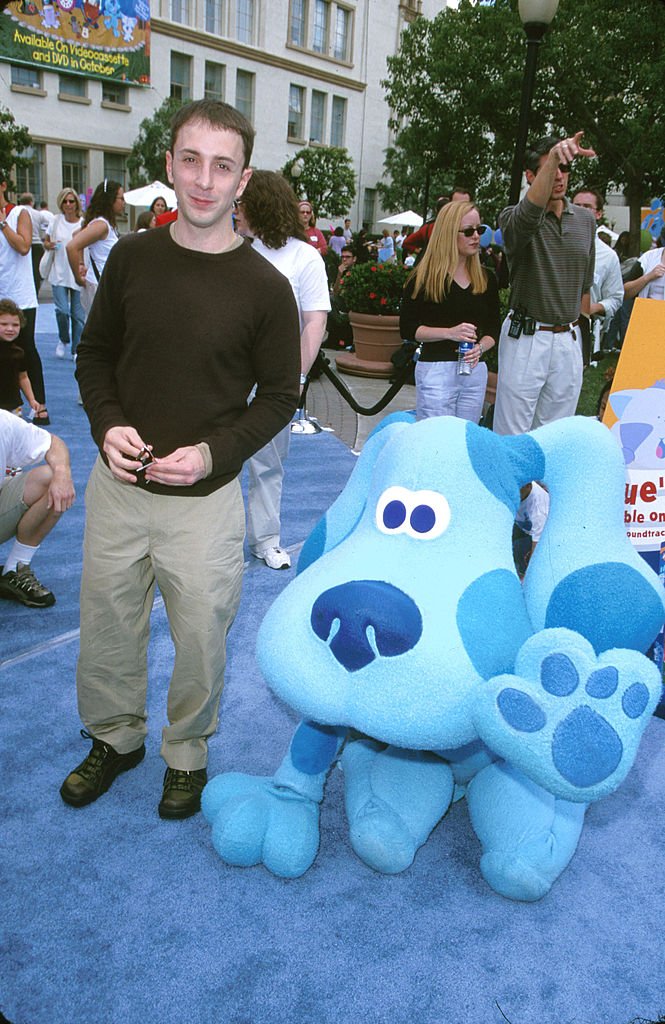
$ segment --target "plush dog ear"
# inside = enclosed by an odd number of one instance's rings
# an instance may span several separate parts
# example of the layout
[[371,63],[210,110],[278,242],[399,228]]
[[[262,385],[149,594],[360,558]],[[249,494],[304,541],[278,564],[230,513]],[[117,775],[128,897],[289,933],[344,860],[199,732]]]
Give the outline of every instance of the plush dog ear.
[[352,532],[363,513],[375,463],[380,453],[391,438],[415,421],[412,413],[397,413],[384,419],[372,433],[366,442],[356,465],[344,489],[314,528],[304,544],[298,561],[297,572],[301,572],[324,554],[339,544]]
[[531,435],[503,437],[469,422],[466,435],[467,448],[472,465],[478,477],[487,489],[510,509],[514,515],[519,504],[519,488],[532,480],[542,479],[545,469],[545,458],[541,448]]

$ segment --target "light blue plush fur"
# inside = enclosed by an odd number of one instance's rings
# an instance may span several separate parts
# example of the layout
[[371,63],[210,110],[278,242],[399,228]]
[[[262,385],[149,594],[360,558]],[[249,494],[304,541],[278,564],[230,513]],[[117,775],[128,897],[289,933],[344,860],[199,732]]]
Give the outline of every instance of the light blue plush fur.
[[[304,545],[297,576],[274,603],[259,629],[258,661],[271,688],[304,717],[275,776],[263,779],[233,773],[212,779],[202,796],[216,851],[231,864],[263,863],[276,874],[293,878],[309,868],[318,850],[318,810],[330,765],[341,755],[351,842],[356,853],[373,868],[390,874],[406,868],[454,799],[466,794],[471,821],[482,845],[481,871],[494,890],[513,899],[534,900],[545,894],[573,856],[582,829],[585,805],[616,788],[631,767],[642,732],[661,694],[660,674],[643,655],[659,630],[665,613],[660,582],[629,545],[622,522],[624,467],[619,448],[604,426],[579,417],[558,422],[521,437],[504,438],[459,419],[444,417],[417,422],[389,417],[369,440],[345,489]],[[551,514],[522,586],[515,572],[512,555],[512,527],[521,485],[537,478],[550,489]]]

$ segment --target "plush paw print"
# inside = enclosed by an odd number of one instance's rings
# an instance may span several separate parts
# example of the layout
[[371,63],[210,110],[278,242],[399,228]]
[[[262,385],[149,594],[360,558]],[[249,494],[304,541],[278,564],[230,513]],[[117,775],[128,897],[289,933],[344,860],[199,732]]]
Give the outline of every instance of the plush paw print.
[[636,651],[614,649],[597,657],[590,644],[578,634],[561,628],[541,631],[525,643],[517,657],[515,674],[492,678],[476,699],[474,718],[480,736],[490,748],[556,796],[577,802],[589,802],[612,791],[624,778],[633,762],[642,735],[661,693],[660,674],[654,664]]

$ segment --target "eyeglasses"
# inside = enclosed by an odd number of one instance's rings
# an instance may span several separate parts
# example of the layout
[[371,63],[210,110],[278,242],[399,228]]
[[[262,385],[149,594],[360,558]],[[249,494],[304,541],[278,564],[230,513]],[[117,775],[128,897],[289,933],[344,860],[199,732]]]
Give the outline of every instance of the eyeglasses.
[[570,173],[571,168],[571,164],[561,163],[558,166],[559,171],[566,174]]
[[480,224],[478,225],[472,226],[461,229],[460,228],[458,233],[462,233],[465,237],[470,238],[474,235],[477,234],[479,237],[483,235],[488,228],[487,225]]
[[574,200],[574,205],[583,208],[590,210],[593,212],[597,212],[597,207],[594,206],[588,203],[576,202]]
[[61,205],[70,204],[76,204],[76,200],[73,198],[65,198],[64,200],[63,198]]

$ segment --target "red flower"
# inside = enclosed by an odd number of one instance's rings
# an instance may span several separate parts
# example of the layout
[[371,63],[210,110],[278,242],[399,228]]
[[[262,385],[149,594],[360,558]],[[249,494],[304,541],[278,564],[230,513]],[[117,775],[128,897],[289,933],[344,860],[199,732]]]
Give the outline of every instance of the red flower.
[[377,295],[375,294],[377,293],[371,292],[367,296],[371,299],[376,299]]
[[384,306],[388,304],[388,301],[385,297],[380,299],[380,304]]
[[376,272],[377,271],[377,267],[374,265],[372,265],[370,269],[371,269],[372,272]]

